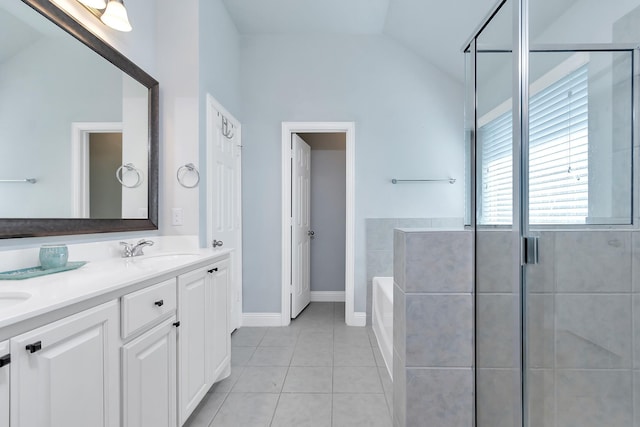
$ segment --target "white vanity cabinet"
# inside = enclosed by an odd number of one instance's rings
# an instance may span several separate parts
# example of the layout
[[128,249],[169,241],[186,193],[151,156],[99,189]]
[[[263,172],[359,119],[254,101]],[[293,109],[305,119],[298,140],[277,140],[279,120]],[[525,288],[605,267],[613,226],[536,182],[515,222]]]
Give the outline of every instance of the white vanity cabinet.
[[228,375],[230,362],[229,305],[229,257],[207,267],[182,275],[178,277],[178,318],[180,322],[178,337],[178,378],[179,424],[182,425],[200,402],[214,382]]
[[11,361],[9,347],[9,341],[0,342],[0,427],[9,427],[9,399],[10,363]]
[[124,345],[122,349],[123,397],[123,427],[175,427],[177,423],[176,378],[176,320],[174,316],[129,343]]
[[[68,317],[60,318],[62,312],[37,314],[22,320],[27,321],[8,340],[0,343],[0,427],[181,427],[213,384],[230,374],[229,294],[230,290],[229,253],[221,253],[190,266],[178,265],[160,275],[138,277],[134,280],[123,274],[123,289],[115,291],[107,282],[108,292],[103,295],[91,294],[96,302],[78,300],[58,306]],[[75,285],[81,290],[85,277],[75,282],[67,278],[63,283],[65,293]],[[74,310],[70,305],[76,303],[85,311]],[[34,325],[45,325],[34,329],[28,329],[32,321]]]
[[11,369],[11,427],[32,427],[36,426],[59,427],[118,427],[120,423],[119,398],[119,381],[120,377],[118,323],[118,305],[115,300],[71,316],[10,339],[12,360]]
[[228,259],[216,263],[213,268],[208,270],[212,281],[211,288],[211,312],[213,317],[211,326],[212,328],[212,350],[210,359],[212,366],[212,376],[210,379],[212,384],[230,375],[231,340],[231,335],[229,331],[230,321],[230,315],[229,298],[231,290],[230,275],[230,262]]
[[122,345],[122,427],[175,427],[177,423],[177,402],[176,398],[177,376],[177,323],[176,318],[177,298],[176,277],[125,295],[121,299],[122,325],[122,338],[126,340],[134,339]]
[[180,425],[182,425],[197,406],[208,390],[209,386],[207,367],[207,360],[210,346],[209,342],[210,332],[210,295],[211,289],[208,269],[200,269],[178,277],[178,316],[180,323],[178,343],[178,358],[179,362],[178,373],[179,382],[178,387],[179,415]]

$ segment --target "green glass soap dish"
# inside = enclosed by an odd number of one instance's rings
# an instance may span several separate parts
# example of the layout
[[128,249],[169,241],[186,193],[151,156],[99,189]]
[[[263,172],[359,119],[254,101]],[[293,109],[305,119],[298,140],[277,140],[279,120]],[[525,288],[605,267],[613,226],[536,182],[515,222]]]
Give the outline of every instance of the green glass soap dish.
[[65,266],[47,269],[44,269],[40,266],[8,271],[0,272],[0,280],[20,280],[32,278],[77,269],[85,265],[88,261],[78,261],[74,262],[68,262]]

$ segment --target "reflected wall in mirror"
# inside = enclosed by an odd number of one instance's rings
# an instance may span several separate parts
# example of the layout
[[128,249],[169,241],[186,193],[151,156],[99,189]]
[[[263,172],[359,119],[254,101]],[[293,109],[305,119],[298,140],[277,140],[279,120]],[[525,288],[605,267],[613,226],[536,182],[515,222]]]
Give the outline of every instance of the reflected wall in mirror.
[[157,207],[158,83],[138,67],[48,1],[42,0],[10,0],[0,4],[0,153],[0,237],[15,237],[157,229]]

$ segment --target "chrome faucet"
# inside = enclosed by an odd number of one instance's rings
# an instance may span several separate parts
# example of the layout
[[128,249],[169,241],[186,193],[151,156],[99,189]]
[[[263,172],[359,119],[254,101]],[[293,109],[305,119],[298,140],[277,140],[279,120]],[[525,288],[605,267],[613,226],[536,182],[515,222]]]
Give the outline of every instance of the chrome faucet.
[[136,243],[136,244],[124,242],[120,242],[120,245],[123,246],[122,256],[123,258],[134,257],[144,255],[143,250],[144,246],[151,246],[155,243],[152,241],[143,239]]

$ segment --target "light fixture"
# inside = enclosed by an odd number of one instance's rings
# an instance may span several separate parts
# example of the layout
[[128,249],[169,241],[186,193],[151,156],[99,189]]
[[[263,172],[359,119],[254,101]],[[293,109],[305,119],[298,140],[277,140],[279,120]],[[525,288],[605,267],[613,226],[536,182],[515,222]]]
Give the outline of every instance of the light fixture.
[[129,22],[126,9],[122,0],[109,0],[105,10],[100,18],[103,23],[116,30],[124,32],[128,32],[132,30],[132,26]]
[[122,0],[76,0],[80,3],[101,20],[106,25],[118,31],[127,32],[131,31],[132,27],[129,21],[126,9]]
[[79,2],[88,7],[96,9],[105,9],[107,5],[107,4],[106,0],[78,0]]

